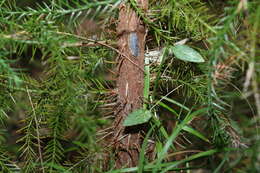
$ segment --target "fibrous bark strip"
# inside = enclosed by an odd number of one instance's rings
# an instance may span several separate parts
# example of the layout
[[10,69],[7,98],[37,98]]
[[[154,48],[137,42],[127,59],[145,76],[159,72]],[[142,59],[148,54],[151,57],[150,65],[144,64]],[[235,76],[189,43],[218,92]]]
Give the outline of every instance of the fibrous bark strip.
[[[118,94],[118,99],[119,105],[116,111],[116,116],[114,126],[114,131],[113,144],[116,157],[116,167],[118,168],[136,166],[138,162],[139,151],[142,140],[141,136],[141,132],[144,126],[129,127],[125,128],[122,124],[127,115],[133,111],[142,107],[143,88],[144,78],[144,71],[140,70],[144,68],[144,55],[145,33],[145,26],[135,12],[128,5],[122,4],[120,7],[119,17],[119,21],[117,29],[118,39],[118,44],[119,50],[123,55],[118,58],[118,73],[119,75],[117,80]],[[138,7],[144,9],[142,10],[147,10],[147,0],[137,0]],[[128,58],[124,57],[127,56]]]

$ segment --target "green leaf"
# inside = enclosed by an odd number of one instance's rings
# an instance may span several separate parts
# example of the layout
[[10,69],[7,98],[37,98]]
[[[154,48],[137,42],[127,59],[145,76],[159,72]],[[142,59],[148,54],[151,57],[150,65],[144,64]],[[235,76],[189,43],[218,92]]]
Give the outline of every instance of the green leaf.
[[167,97],[161,97],[165,100],[167,100],[167,101],[172,103],[182,108],[183,109],[188,110],[186,111],[191,111],[189,108],[182,104],[174,100]]
[[210,141],[201,133],[195,129],[186,125],[186,126],[183,127],[183,130],[188,132],[194,135],[207,142],[210,143]]
[[203,58],[197,51],[186,45],[175,45],[177,46],[172,46],[169,48],[170,52],[172,52],[175,56],[177,58],[184,61],[200,63],[205,62]]
[[207,108],[204,108],[197,110],[194,112],[189,111],[189,112],[180,124],[177,125],[173,130],[173,132],[169,137],[162,150],[158,155],[158,157],[156,163],[155,162],[156,166],[154,170],[152,171],[154,172],[158,172],[159,165],[160,165],[162,161],[167,155],[167,153],[170,147],[172,146],[173,142],[177,137],[180,133],[184,126],[185,127],[191,120],[192,122],[192,119],[198,115],[199,115],[206,112],[207,110]]
[[125,120],[123,124],[125,126],[131,126],[145,123],[149,121],[152,116],[151,112],[149,110],[143,109],[139,109],[137,110],[136,110],[129,114]]

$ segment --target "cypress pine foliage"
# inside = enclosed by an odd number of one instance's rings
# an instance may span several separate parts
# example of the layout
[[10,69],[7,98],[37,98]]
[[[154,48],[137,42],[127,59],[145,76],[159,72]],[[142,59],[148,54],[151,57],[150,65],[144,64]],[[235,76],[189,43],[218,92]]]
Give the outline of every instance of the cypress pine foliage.
[[[115,170],[113,163],[113,153],[110,158],[111,165],[104,165],[104,153],[110,153],[106,138],[110,135],[113,118],[113,110],[117,106],[116,97],[115,75],[108,73],[116,70],[117,47],[114,45],[117,40],[116,29],[118,10],[121,0],[82,1],[48,0],[39,3],[33,0],[25,2],[10,0],[1,0],[0,5],[0,172],[131,172],[161,172],[199,169],[212,172],[258,172],[260,144],[258,131],[260,111],[259,80],[259,58],[260,2],[256,0],[225,1],[197,0],[174,0],[150,1],[148,13],[144,13],[133,0],[123,1],[130,4],[148,28],[146,45],[147,51],[162,50],[162,61],[158,63],[151,63],[145,67],[151,74],[145,80],[146,91],[144,97],[144,106],[154,114],[149,122],[148,133],[140,150],[139,163],[138,167]],[[205,58],[205,63],[196,64],[179,60],[170,52],[170,47],[182,39]],[[80,34],[78,29],[81,22],[87,20],[100,27],[99,34]],[[149,148],[155,145],[155,151],[149,156]]]

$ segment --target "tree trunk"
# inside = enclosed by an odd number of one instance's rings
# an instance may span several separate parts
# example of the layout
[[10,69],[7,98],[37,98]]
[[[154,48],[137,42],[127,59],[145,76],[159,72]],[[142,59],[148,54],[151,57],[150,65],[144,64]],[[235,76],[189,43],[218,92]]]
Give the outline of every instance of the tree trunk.
[[[118,99],[119,105],[116,111],[116,119],[115,117],[113,144],[115,150],[116,162],[116,168],[129,167],[136,166],[138,162],[138,158],[140,149],[140,146],[142,142],[141,132],[145,126],[123,127],[123,122],[127,115],[133,111],[142,107],[143,88],[144,78],[144,54],[145,36],[146,30],[144,25],[140,19],[135,12],[131,9],[129,5],[122,4],[120,7],[119,19],[119,23],[117,28],[118,38],[119,36],[118,45],[120,53],[118,60],[118,73],[119,75],[117,80],[118,94]],[[137,0],[138,7],[146,10],[148,4],[147,0]]]

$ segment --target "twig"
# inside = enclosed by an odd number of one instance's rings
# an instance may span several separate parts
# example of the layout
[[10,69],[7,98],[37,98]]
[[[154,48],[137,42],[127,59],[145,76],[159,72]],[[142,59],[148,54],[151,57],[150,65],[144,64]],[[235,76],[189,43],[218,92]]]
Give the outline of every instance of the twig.
[[[94,43],[107,47],[116,52],[120,55],[127,59],[129,61],[136,66],[137,66],[143,73],[144,71],[139,65],[134,62],[127,56],[123,53],[121,52],[117,49],[109,45],[104,41],[99,41],[95,40],[80,36],[69,33],[63,32],[58,32],[56,33],[70,36],[73,36],[80,39],[88,41]],[[79,46],[80,43],[77,43],[73,46]],[[61,46],[64,47],[64,46],[66,47],[69,45],[67,44],[68,45],[64,44]],[[82,42],[81,45],[82,46],[84,46],[84,42]],[[72,47],[73,45],[72,43],[71,45]]]

